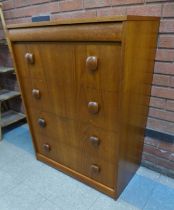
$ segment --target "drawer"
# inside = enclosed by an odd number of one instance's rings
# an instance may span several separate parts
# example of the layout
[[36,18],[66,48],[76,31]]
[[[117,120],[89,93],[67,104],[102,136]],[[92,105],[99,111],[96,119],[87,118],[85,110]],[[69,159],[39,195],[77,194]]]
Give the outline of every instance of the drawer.
[[24,78],[21,82],[23,88],[22,88],[26,106],[31,107],[35,110],[40,110],[55,114],[61,117],[65,117],[71,119],[77,120],[78,121],[87,122],[95,126],[110,130],[111,131],[118,131],[118,119],[117,121],[118,113],[118,103],[119,105],[118,96],[118,92],[112,92],[87,88],[82,88],[78,89],[77,87],[71,86],[58,86],[58,84],[56,89],[49,88],[45,82],[41,80],[31,79]]
[[19,77],[22,81],[22,78],[29,78],[31,77],[37,79],[44,80],[45,76],[44,72],[44,68],[42,62],[41,62],[42,60],[40,50],[36,44],[33,44],[32,47],[28,44],[26,43],[18,43],[13,46],[14,53],[17,69],[18,75],[19,73]]
[[95,127],[87,123],[84,123],[77,121],[65,118],[55,116],[55,115],[43,112],[37,112],[31,113],[30,116],[36,140],[39,138],[38,135],[46,136],[49,138],[54,139],[59,142],[85,152],[92,156],[98,157],[101,159],[106,160],[115,164],[118,153],[118,138],[117,134],[113,132],[109,132],[103,129]]
[[23,77],[29,77],[42,79],[46,78],[48,84],[52,84],[53,89],[58,86],[55,84],[62,85],[77,85],[80,89],[82,86],[86,87],[105,90],[110,91],[118,91],[120,79],[121,50],[121,46],[120,42],[110,43],[104,43],[98,42],[94,43],[86,42],[88,43],[82,42],[77,43],[75,42],[57,42],[41,43],[37,42],[35,43],[18,43],[14,45],[15,56],[19,73]]
[[27,107],[33,107],[33,109],[40,110],[44,110],[50,112],[54,111],[55,110],[54,105],[52,102],[52,98],[50,96],[48,90],[47,85],[44,80],[35,79],[23,78],[21,81],[22,90],[26,106]]
[[[82,88],[78,91],[71,87],[64,88],[60,86],[59,89],[62,91],[50,90],[48,93],[43,91],[43,100],[37,99],[33,99],[31,101],[29,96],[26,96],[27,99],[28,107],[33,107],[34,110],[37,109],[50,112],[64,118],[73,119],[77,121],[89,123],[94,126],[116,132],[118,131],[118,107],[119,103],[118,98],[118,94],[116,93]],[[30,95],[32,94],[30,89],[29,94]],[[36,102],[32,103],[33,100]],[[47,95],[49,95],[47,99]]]
[[109,187],[114,188],[115,184],[116,170],[116,164],[113,164],[100,158],[99,157],[90,155],[87,153],[85,148],[82,150],[78,150],[78,149],[65,144],[57,139],[58,140],[54,139],[44,136],[40,135],[38,135],[37,142],[36,141],[37,148],[37,152],[65,166],[78,172],[99,182]]
[[[82,121],[82,122],[86,122],[90,123],[95,126],[104,128],[105,129],[112,131],[118,131],[118,107],[119,103],[118,94],[117,92],[111,92],[93,89],[87,88],[81,88],[77,89],[76,87],[70,86],[59,86],[58,88],[62,91],[54,92],[54,98],[53,96],[54,101],[53,103],[57,105],[56,107],[57,109],[55,113],[56,113],[60,116]],[[50,90],[50,95],[52,95],[51,91],[53,91],[53,89]]]

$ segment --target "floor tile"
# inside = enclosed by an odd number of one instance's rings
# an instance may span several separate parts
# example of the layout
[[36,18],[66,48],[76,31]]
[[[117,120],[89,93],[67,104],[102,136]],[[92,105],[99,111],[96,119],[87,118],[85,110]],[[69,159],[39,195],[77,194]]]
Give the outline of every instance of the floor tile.
[[0,208],[3,210],[37,210],[38,208],[45,200],[42,196],[33,191],[29,188],[23,184],[21,184],[19,185],[5,195],[0,198]]
[[145,210],[173,210],[174,208],[174,191],[173,189],[163,185],[162,184],[158,184],[158,185],[154,190],[150,197],[150,198],[147,203],[144,209]]
[[3,141],[0,142],[0,167],[1,169],[4,165],[5,166],[9,163],[14,161],[19,155],[20,157],[19,150],[16,146],[12,145],[7,142],[3,140]]
[[34,156],[31,156],[27,154],[24,154],[17,157],[12,161],[7,164],[0,169],[5,172],[10,174],[12,176],[17,180],[22,181],[27,178],[32,174],[33,174],[34,170],[39,170],[40,166],[40,165],[44,165],[44,164],[36,160]]
[[119,198],[116,202],[114,199],[107,197],[109,196],[101,195],[94,203],[89,209],[90,210],[139,210],[139,208],[137,208],[134,206],[120,199]]
[[[29,153],[34,154],[34,148],[32,143],[31,136],[28,130],[28,128],[22,128],[21,130],[22,130],[21,132],[17,132],[12,138],[11,134],[12,136],[12,133],[5,135],[4,134],[4,139],[9,143],[16,146],[17,147]],[[17,128],[18,129],[20,130],[21,129]]]
[[19,183],[14,177],[5,172],[1,170],[0,171],[0,197],[4,194],[8,193],[8,192],[18,185]]
[[43,202],[42,203],[37,209],[38,210],[61,210],[61,209],[57,207],[57,206],[50,202],[50,201],[47,200]]
[[64,178],[62,173],[46,165],[39,165],[34,168],[30,168],[30,170],[33,172],[29,174],[28,178],[24,181],[26,185],[33,189],[36,192],[40,193],[46,198],[48,198],[53,195],[58,191],[60,190],[60,186],[64,184],[63,180]]
[[120,197],[125,201],[138,208],[143,208],[146,203],[151,195],[152,192],[156,185],[157,185],[155,181],[152,180],[145,177],[139,175],[135,175],[131,181],[128,185],[123,192]]
[[172,188],[174,188],[174,179],[171,178],[163,175],[161,175],[159,179],[159,182],[164,185],[168,186]]
[[137,174],[143,176],[144,176],[150,179],[157,181],[160,177],[160,173],[156,172],[141,166],[137,171]]
[[18,126],[11,126],[6,128],[4,133],[3,138],[7,139],[5,140],[8,140],[12,141],[11,140],[19,135],[20,135],[25,132],[28,131],[28,128],[24,126],[20,126],[22,125]]
[[70,210],[68,209],[79,210],[88,210],[90,207],[95,201],[99,196],[101,193],[87,186],[85,187],[84,185],[77,181],[70,178],[71,181],[68,181],[63,184],[59,189],[60,190],[54,193],[56,194],[48,199],[55,204],[57,206],[64,210]]

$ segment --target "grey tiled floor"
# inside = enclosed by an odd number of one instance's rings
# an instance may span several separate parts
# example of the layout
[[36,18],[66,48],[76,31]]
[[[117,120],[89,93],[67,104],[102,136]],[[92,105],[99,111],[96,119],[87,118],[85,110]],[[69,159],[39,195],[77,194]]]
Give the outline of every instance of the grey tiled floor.
[[27,124],[26,124],[5,132],[4,139],[0,144],[0,210],[136,210],[140,209],[149,210],[174,210],[174,180],[142,167],[138,171],[127,187],[117,201],[116,201],[93,189],[58,171],[40,162],[35,159]]

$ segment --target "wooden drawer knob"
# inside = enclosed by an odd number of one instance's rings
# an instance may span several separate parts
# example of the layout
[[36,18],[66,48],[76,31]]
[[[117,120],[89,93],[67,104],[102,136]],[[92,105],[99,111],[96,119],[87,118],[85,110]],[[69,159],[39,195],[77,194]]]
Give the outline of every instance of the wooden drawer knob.
[[92,71],[96,71],[98,66],[98,60],[96,56],[91,56],[87,57],[86,61],[86,65],[87,69]]
[[36,99],[40,99],[41,95],[39,90],[37,89],[33,89],[32,92],[32,96]]
[[51,151],[51,146],[50,145],[46,143],[47,144],[43,144],[42,146],[43,150],[47,152]]
[[46,122],[43,118],[39,118],[38,121],[39,126],[43,128],[46,127]]
[[91,168],[91,172],[93,173],[97,173],[96,174],[100,172],[100,167],[98,165],[92,164],[90,168]]
[[31,53],[26,53],[25,56],[26,61],[31,64],[34,64],[34,55]]
[[93,146],[99,146],[100,143],[100,139],[98,137],[94,136],[90,136],[89,139],[89,140]]
[[88,105],[88,109],[91,114],[97,114],[99,111],[99,104],[96,102],[89,102]]

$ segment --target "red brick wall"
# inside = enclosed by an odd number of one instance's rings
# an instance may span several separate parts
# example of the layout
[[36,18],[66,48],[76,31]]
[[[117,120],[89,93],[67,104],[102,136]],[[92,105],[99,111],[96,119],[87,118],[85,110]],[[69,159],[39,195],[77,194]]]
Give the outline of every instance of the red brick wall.
[[[44,14],[50,15],[51,19],[82,17],[91,17],[113,15],[123,15],[127,14],[136,15],[147,15],[160,16],[161,20],[157,51],[155,62],[154,76],[152,89],[151,98],[147,128],[174,135],[174,0],[97,0],[62,0],[58,1],[50,0],[24,0],[26,1],[19,0],[15,1],[9,0],[4,0],[4,12],[7,23],[31,22],[31,16],[36,16]],[[174,145],[170,143],[156,139],[147,138],[145,140],[143,159],[143,164],[174,176]]]

